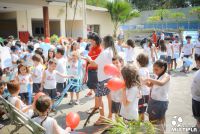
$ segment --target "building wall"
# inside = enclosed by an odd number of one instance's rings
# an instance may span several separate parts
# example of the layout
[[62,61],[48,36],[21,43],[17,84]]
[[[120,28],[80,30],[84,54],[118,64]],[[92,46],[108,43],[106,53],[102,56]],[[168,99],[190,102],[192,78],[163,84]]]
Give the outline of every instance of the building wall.
[[100,25],[100,36],[103,36],[101,37],[108,35],[113,35],[113,31],[114,27],[112,22],[111,19],[110,14],[108,12],[104,12],[96,11],[87,10],[87,14],[86,21],[87,25]]
[[82,31],[83,27],[83,21],[79,20],[74,21],[73,27],[73,31],[71,36],[71,30],[73,21],[69,21],[71,20],[67,21],[66,22],[66,32],[68,37],[72,37],[76,38],[80,36],[81,38],[83,35],[83,29]]

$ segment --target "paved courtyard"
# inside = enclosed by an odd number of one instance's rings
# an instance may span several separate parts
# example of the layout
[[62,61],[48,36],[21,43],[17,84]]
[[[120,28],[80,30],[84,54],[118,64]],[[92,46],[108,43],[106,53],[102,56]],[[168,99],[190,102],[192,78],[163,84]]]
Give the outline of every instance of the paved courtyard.
[[[175,133],[179,134],[185,133],[187,132],[172,132],[177,125],[181,125],[187,127],[192,127],[195,125],[195,121],[192,116],[191,99],[190,87],[194,73],[194,72],[188,73],[190,74],[185,74],[178,72],[172,74],[170,91],[169,96],[170,100],[169,104],[169,108],[167,112],[166,119],[167,117],[167,129],[166,134],[171,134]],[[98,116],[98,114],[97,114],[92,117],[90,122],[87,126],[87,127],[83,128],[83,125],[88,115],[86,112],[88,110],[92,107],[94,106],[94,97],[85,97],[85,96],[88,91],[89,90],[85,90],[80,93],[80,105],[76,106],[74,106],[68,105],[69,99],[70,98],[65,98],[61,104],[58,108],[58,110],[56,113],[52,113],[51,116],[53,116],[64,129],[66,125],[65,122],[65,117],[67,113],[71,111],[76,112],[80,115],[81,119],[81,121],[79,125],[76,130],[77,131],[85,132],[87,134],[98,134],[102,132],[102,127],[94,127],[93,125],[96,120],[97,120]],[[1,130],[0,129],[0,134],[9,134],[9,130],[11,130],[13,126],[8,126]],[[23,134],[28,134],[24,127],[16,133]],[[138,47],[137,46],[136,51],[137,53],[142,51],[142,49]],[[107,114],[108,112],[107,105],[105,106],[106,112]],[[107,98],[104,98],[105,104],[107,104],[106,99]],[[174,120],[175,122],[177,124],[174,124]]]

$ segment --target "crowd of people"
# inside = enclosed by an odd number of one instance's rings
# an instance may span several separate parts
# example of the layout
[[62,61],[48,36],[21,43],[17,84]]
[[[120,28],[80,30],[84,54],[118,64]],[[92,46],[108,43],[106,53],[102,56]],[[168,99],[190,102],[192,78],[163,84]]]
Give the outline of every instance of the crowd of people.
[[[4,97],[19,110],[31,117],[36,110],[40,115],[33,119],[47,129],[47,134],[62,133],[68,133],[70,128],[63,130],[52,117],[48,117],[48,114],[51,110],[51,106],[54,102],[55,98],[59,97],[67,85],[69,80],[76,81],[80,78],[80,70],[84,71],[82,79],[87,85],[88,89],[87,97],[95,94],[94,105],[91,109],[98,108],[100,114],[99,118],[94,125],[103,125],[105,114],[104,111],[104,103],[101,98],[106,95],[108,102],[108,110],[109,112],[107,117],[111,119],[115,118],[113,114],[123,117],[127,121],[139,120],[144,121],[146,111],[148,114],[149,120],[154,124],[158,125],[160,131],[164,134],[165,126],[165,115],[168,108],[169,99],[168,94],[170,89],[171,73],[176,72],[178,65],[176,60],[182,59],[183,63],[181,72],[189,73],[191,64],[191,60],[195,55],[196,67],[192,69],[196,71],[200,68],[200,39],[195,43],[191,42],[191,36],[186,36],[186,44],[182,43],[177,35],[173,41],[162,37],[157,45],[155,41],[154,36],[145,43],[143,52],[138,55],[135,52],[135,42],[129,38],[125,43],[123,38],[117,38],[116,42],[112,36],[106,36],[102,38],[95,33],[91,33],[86,40],[80,37],[78,39],[66,38],[61,39],[57,42],[52,43],[48,42],[49,46],[48,50],[44,49],[44,41],[31,37],[27,44],[17,41],[11,36],[0,42],[0,54],[4,53],[2,48],[6,48],[10,53],[12,62],[12,66],[1,68],[0,73],[1,78],[0,87],[0,95]],[[104,66],[108,64],[114,64],[121,73],[118,78],[123,79],[125,83],[125,89],[121,89],[116,91],[112,91],[107,88],[106,83],[112,78],[104,73]],[[197,119],[197,128],[200,128],[200,71],[198,71],[194,78],[191,89],[192,93],[192,108],[194,117]],[[79,105],[79,95],[82,89],[78,86],[72,85],[68,91],[70,95],[69,105]],[[32,104],[29,103],[29,93],[31,89],[35,95],[39,92],[43,92],[47,95],[39,97],[37,101]],[[0,110],[0,115],[4,114]]]

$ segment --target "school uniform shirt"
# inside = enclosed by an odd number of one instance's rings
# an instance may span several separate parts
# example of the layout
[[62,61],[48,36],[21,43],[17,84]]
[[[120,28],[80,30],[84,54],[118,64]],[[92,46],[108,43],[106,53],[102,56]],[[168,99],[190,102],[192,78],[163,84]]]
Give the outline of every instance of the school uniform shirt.
[[128,120],[138,120],[139,116],[138,118],[138,102],[139,98],[137,96],[139,92],[139,89],[137,87],[133,87],[129,89],[126,89],[126,95],[127,99],[130,103],[126,106],[122,105],[124,104],[122,102],[120,113],[120,115],[124,118]]
[[27,87],[29,83],[30,85],[30,81],[31,75],[30,74],[22,75],[19,74],[18,77],[20,85],[20,93],[27,93],[28,92],[28,88]]
[[184,45],[183,46],[183,51],[184,55],[192,55],[192,50],[194,47],[194,45],[192,44],[188,44],[188,43]]
[[[153,85],[151,94],[151,98],[158,101],[168,101],[168,94],[170,86],[170,81],[166,82],[168,83],[164,83],[166,84],[162,86],[154,85]],[[165,73],[165,74],[161,76],[158,80],[162,80],[164,77],[168,77],[169,75]]]
[[122,96],[122,89],[115,91],[111,91],[111,100],[115,102],[121,102]]
[[165,37],[164,33],[161,33],[161,40],[164,40],[165,38]]
[[[149,58],[151,59],[151,49],[152,47],[154,49],[155,48],[155,44],[152,44],[151,48],[150,48],[146,42],[144,45],[144,53],[147,53]],[[153,57],[155,57],[154,52],[153,53]]]
[[[56,69],[59,73],[64,74],[66,74],[67,60],[66,58],[62,58],[60,59],[56,59],[57,63]],[[66,78],[64,78],[58,75],[56,75],[56,82],[58,83],[62,83],[66,82]]]
[[180,45],[182,45],[178,42],[179,43],[174,42],[172,45],[174,50],[174,53],[179,53],[180,49]]
[[43,123],[42,122],[42,126],[46,129],[45,134],[54,134],[55,130],[53,130],[54,126],[55,119],[51,117],[47,117],[46,119],[44,118],[46,117],[37,117],[32,119],[39,124],[41,124],[41,122],[45,119],[45,120]]
[[56,80],[56,71],[54,70],[53,72],[49,72],[48,70],[49,69],[45,70],[46,77],[44,81],[44,88],[47,89],[56,89],[56,83],[57,85]]
[[194,46],[195,46],[195,54],[196,54],[200,55],[200,41],[197,41]]
[[114,51],[110,48],[106,48],[108,49],[103,50],[100,54],[95,60],[95,62],[98,66],[97,73],[98,81],[102,81],[110,78],[110,76],[106,75],[105,76],[104,70],[104,66],[107,64],[112,64],[113,52]]
[[191,90],[192,98],[195,100],[200,102],[200,70],[198,70],[195,75],[191,86]]
[[127,48],[126,51],[126,57],[125,55],[126,59],[126,62],[133,62],[135,59],[135,55],[134,48],[130,47],[131,48]]
[[78,63],[79,65],[78,61],[76,62],[71,61],[68,66],[68,74],[71,75],[72,75],[76,78],[77,78],[79,74],[78,73]]
[[167,56],[172,56],[172,44],[170,43],[168,44],[166,44],[167,52]]
[[39,66],[34,67],[32,72],[33,72],[34,75],[36,75],[36,77],[34,76],[32,77],[33,81],[33,83],[41,83],[42,79],[42,76],[44,69],[42,64],[37,65]]
[[11,57],[13,62],[17,62],[18,59],[19,61],[19,56],[18,55],[13,53],[12,55],[11,53]]
[[[139,70],[139,76],[144,79],[150,78],[149,77],[149,71],[147,67],[141,67]],[[150,88],[144,84],[142,84],[141,89],[141,90],[142,95],[149,95],[150,93]]]

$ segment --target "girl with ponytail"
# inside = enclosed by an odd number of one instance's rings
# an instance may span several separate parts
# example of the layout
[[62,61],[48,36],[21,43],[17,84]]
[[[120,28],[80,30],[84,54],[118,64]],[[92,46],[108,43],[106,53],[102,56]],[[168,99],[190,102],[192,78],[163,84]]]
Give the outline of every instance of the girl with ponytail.
[[149,114],[149,120],[158,127],[159,133],[163,133],[164,134],[165,126],[165,115],[166,111],[168,108],[168,95],[170,83],[170,76],[166,73],[167,71],[167,62],[166,62],[162,60],[159,60],[154,63],[153,68],[154,73],[157,77],[157,79],[147,79],[146,82],[148,86],[151,86],[151,90],[150,99],[148,105],[147,113]]

